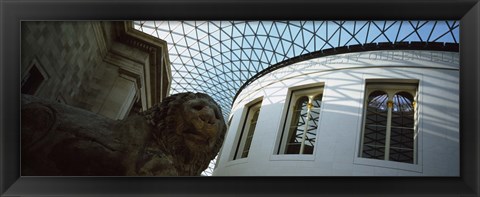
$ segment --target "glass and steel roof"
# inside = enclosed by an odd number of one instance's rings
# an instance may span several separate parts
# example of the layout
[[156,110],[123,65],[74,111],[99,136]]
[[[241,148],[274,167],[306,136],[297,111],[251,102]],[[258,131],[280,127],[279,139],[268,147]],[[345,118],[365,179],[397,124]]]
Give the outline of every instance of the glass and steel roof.
[[424,42],[436,42],[459,43],[459,21],[454,21],[135,21],[134,25],[136,29],[164,40],[167,42],[172,69],[172,80],[171,94],[188,91],[208,93],[221,105],[224,117],[228,117],[233,97],[242,85],[250,78],[265,68],[288,59],[305,54],[325,49],[362,44],[386,42],[390,43],[419,41]]
[[424,42],[459,43],[459,21],[134,21],[135,29],[167,41],[172,71],[172,77],[171,94],[188,91],[195,92],[203,92],[212,96],[221,106],[225,118],[227,121],[233,99],[237,92],[245,82],[261,71],[271,66],[294,57],[332,48],[355,45],[363,45],[373,43]]

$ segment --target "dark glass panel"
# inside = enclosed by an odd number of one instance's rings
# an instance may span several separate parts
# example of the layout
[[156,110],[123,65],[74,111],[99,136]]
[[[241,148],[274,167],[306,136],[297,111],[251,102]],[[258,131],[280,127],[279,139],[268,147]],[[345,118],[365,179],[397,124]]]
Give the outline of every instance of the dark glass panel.
[[388,94],[382,91],[373,91],[368,97],[367,103],[367,107],[366,111],[364,132],[363,136],[362,153],[362,157],[367,158],[380,159],[384,159],[387,120],[387,116],[388,112],[387,106]]
[[247,136],[243,152],[242,153],[242,158],[248,157],[249,151],[253,137],[255,130],[259,114],[259,110],[261,109],[257,109],[251,120],[250,125],[249,127]]
[[296,104],[295,104],[291,122],[289,131],[289,135],[288,139],[287,148],[286,154],[299,154],[300,150],[301,142],[303,134],[305,131],[305,126],[307,117],[307,113],[308,109],[307,108],[308,100],[309,100],[307,96],[303,96],[297,100]]
[[414,157],[414,121],[415,113],[413,104],[414,100],[413,96],[409,93],[405,92],[400,92],[395,94],[393,99],[394,103],[394,108],[392,111],[391,132],[390,145],[390,151],[389,160],[394,161],[409,163],[413,163]]
[[22,82],[21,93],[24,94],[34,95],[40,86],[44,79],[43,75],[42,75],[36,66],[33,66],[29,71],[29,72]]

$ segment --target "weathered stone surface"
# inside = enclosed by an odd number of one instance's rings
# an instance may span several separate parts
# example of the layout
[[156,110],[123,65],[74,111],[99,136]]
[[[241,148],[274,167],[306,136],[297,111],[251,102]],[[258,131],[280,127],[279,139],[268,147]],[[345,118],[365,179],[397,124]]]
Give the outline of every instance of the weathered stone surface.
[[140,114],[131,115],[127,119],[120,121],[112,120],[84,110],[26,95],[22,95],[21,151],[22,175],[27,176],[170,176],[198,176],[208,165],[210,160],[216,156],[222,144],[226,130],[226,126],[219,106],[207,95],[199,93],[180,93],[166,98],[162,103]]

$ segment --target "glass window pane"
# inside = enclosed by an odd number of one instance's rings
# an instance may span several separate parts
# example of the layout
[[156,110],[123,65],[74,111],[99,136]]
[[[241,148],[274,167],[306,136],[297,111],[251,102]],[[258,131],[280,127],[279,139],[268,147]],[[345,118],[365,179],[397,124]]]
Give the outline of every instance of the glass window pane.
[[322,96],[324,95],[321,94],[317,95],[317,96],[313,98],[313,108],[320,108],[321,106]]
[[406,92],[400,92],[396,94],[395,94],[393,98],[393,110],[394,112],[398,112],[413,113],[414,109],[412,104],[414,100],[412,95],[410,93]]
[[257,122],[259,115],[261,105],[262,101],[259,101],[259,102],[255,104],[248,107],[248,111],[244,120],[244,124],[241,132],[239,138],[234,156],[234,160],[237,159],[244,158],[248,157],[251,146],[252,140],[254,135]]
[[366,118],[365,122],[367,126],[368,125],[381,125],[386,126],[387,124],[387,111],[377,111],[377,109],[372,107],[367,107]]
[[365,129],[364,140],[364,144],[379,146],[385,146],[386,131],[386,127],[382,126],[366,126]]
[[305,132],[305,128],[307,116],[307,111],[308,97],[305,96],[300,98],[296,102],[291,122],[291,127],[289,130],[289,136],[287,146],[286,154],[298,154],[300,151],[300,149],[302,141],[303,133]]
[[414,115],[413,96],[409,93],[405,92],[401,92],[394,95],[393,100],[394,103],[392,113],[391,129],[390,148],[390,152],[389,159],[393,161],[404,162],[409,163],[413,163],[414,157]]
[[387,106],[388,94],[382,91],[373,91],[369,96],[367,102],[367,106],[365,120],[365,125],[363,138],[362,153],[362,157],[367,158],[380,159],[384,159],[385,149],[385,142],[386,138],[388,110]]
[[259,109],[257,109],[251,120],[250,127],[249,127],[247,136],[243,152],[242,153],[242,158],[244,158],[248,156],[249,151],[255,130],[258,118],[259,113]]
[[412,149],[412,151],[414,147],[413,143],[414,131],[413,129],[399,128],[393,128],[391,129],[391,133],[390,144],[391,148],[395,148]]
[[313,154],[313,151],[316,139],[316,134],[318,126],[320,111],[320,110],[322,95],[320,94],[315,97],[312,101],[312,108],[309,115],[309,119],[308,123],[307,132],[305,137],[303,154]]
[[289,104],[290,108],[287,117],[291,119],[285,120],[285,126],[284,132],[288,132],[282,140],[279,149],[279,154],[312,154],[315,146],[321,105],[322,97],[322,87],[317,87],[315,88],[310,88],[302,90],[298,90],[292,93],[292,99]]
[[383,160],[384,159],[385,151],[385,147],[383,146],[374,146],[366,145],[366,143],[363,147],[362,156],[363,158],[367,158],[378,159]]
[[383,112],[388,110],[387,105],[388,98],[388,94],[386,92],[382,91],[375,91],[371,93],[368,98],[368,107],[371,107],[371,109],[375,109],[376,112]]
[[414,113],[404,113],[392,112],[392,127],[411,128],[415,127],[414,126]]
[[414,159],[413,153],[413,149],[406,149],[390,148],[390,156],[389,154],[390,161],[394,161],[408,163],[413,163],[413,157]]

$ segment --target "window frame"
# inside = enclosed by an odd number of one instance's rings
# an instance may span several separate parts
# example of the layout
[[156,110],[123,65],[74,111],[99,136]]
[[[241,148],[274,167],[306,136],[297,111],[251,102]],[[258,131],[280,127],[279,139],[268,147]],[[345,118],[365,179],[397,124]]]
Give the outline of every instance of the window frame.
[[316,134],[317,137],[319,132],[320,126],[320,120],[322,116],[324,96],[325,88],[324,83],[312,85],[305,87],[295,88],[290,90],[288,95],[288,101],[287,106],[284,117],[282,126],[280,129],[280,133],[277,145],[275,147],[275,151],[274,155],[281,155],[290,156],[294,155],[313,156],[315,153],[315,147],[317,147],[317,140],[315,140],[313,150],[311,154],[287,154],[286,152],[288,141],[289,141],[290,131],[289,131],[292,123],[292,119],[294,115],[293,111],[295,110],[295,105],[299,99],[305,96],[310,96],[313,98],[318,97],[316,96],[321,95],[321,103],[319,111],[319,118],[317,123]]
[[[215,159],[214,171],[219,166],[219,162],[224,148],[224,145],[226,144],[222,143],[222,146],[221,146],[219,151]],[[227,136],[228,132],[229,131],[232,120],[234,118],[233,114],[229,119],[227,123],[227,127],[226,131],[225,136]]]
[[[390,162],[405,164],[410,165],[419,165],[418,157],[419,157],[418,147],[419,141],[419,115],[420,117],[419,108],[421,102],[419,102],[420,92],[420,82],[417,80],[413,81],[409,80],[408,81],[404,80],[384,81],[367,80],[364,87],[364,91],[365,91],[362,104],[363,104],[363,110],[361,118],[362,122],[361,126],[360,143],[359,142],[357,157],[363,159]],[[362,156],[363,150],[365,130],[366,118],[368,106],[368,99],[371,93],[376,91],[382,91],[387,93],[388,98],[387,103],[393,99],[394,95],[403,92],[407,92],[413,96],[414,108],[414,126],[413,159],[413,163],[409,163],[405,162],[395,161],[385,158],[390,149],[391,133],[391,125],[387,125],[385,137],[385,155],[384,159],[367,158]],[[393,111],[387,112],[387,121],[392,118]]]
[[35,57],[30,63],[23,73],[21,78],[20,85],[21,90],[20,91],[21,93],[23,87],[26,83],[27,82],[31,72],[33,68],[37,69],[37,70],[43,78],[39,85],[31,95],[36,96],[40,95],[41,94],[46,83],[50,78],[49,74],[46,71],[46,70],[39,62]]
[[[235,147],[233,154],[232,160],[234,161],[248,158],[248,155],[244,157],[242,157],[242,153],[244,152],[245,147],[247,138],[250,131],[249,129],[251,124],[251,119],[252,119],[254,115],[256,110],[259,110],[259,114],[256,121],[258,124],[258,118],[260,117],[260,113],[262,102],[263,101],[260,97],[260,99],[256,99],[250,103],[245,106],[246,112],[242,121],[242,128],[240,134],[239,134],[234,147]],[[252,132],[252,136],[249,149],[248,151],[250,151],[252,140],[253,142],[253,137],[255,133],[257,124],[256,124]]]

